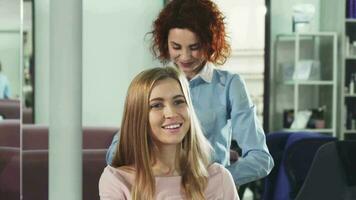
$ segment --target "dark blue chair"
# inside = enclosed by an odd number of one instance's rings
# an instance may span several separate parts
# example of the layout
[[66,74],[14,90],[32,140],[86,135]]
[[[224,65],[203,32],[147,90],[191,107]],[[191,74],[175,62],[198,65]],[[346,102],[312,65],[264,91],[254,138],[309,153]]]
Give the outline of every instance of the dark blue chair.
[[294,199],[305,179],[307,173],[310,167],[315,154],[318,148],[325,143],[336,140],[335,138],[317,133],[309,132],[293,132],[285,133],[281,132],[279,133],[272,133],[267,136],[266,140],[271,154],[275,161],[275,167],[265,180],[265,191],[263,195],[263,200],[285,200]]
[[286,143],[291,133],[285,132],[273,132],[275,133],[270,133],[266,135],[266,143],[268,147],[270,153],[274,161],[274,167],[270,173],[264,180],[264,192],[262,198],[264,200],[269,200],[273,199],[276,182],[277,177],[284,151]]

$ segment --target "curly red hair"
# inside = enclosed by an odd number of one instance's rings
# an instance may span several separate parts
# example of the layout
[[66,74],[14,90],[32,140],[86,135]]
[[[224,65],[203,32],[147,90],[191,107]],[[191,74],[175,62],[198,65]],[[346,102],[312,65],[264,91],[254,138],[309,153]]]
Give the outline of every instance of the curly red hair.
[[227,37],[225,29],[224,15],[219,10],[216,4],[209,0],[173,0],[161,11],[157,19],[153,23],[153,29],[151,33],[153,38],[152,45],[152,50],[155,56],[165,63],[170,59],[168,47],[168,35],[170,30],[174,28],[187,29],[195,33],[198,37],[207,61],[220,65],[225,63],[231,51],[230,46],[226,39]]

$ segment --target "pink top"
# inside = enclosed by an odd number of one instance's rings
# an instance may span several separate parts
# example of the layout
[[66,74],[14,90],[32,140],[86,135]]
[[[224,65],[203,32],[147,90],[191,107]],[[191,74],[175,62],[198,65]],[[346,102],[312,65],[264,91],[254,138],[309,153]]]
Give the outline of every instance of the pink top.
[[[125,171],[109,166],[107,166],[104,170],[99,181],[99,194],[101,200],[130,200],[131,196],[130,192],[132,184],[134,181],[134,175]],[[208,169],[209,175],[208,183],[207,187],[205,191],[205,195],[206,199],[211,200],[239,200],[239,198],[231,175],[228,170],[221,165],[214,162]],[[160,200],[178,200],[185,199],[182,195],[180,190],[181,186],[181,176],[174,176],[170,177],[155,177],[156,184],[156,188],[155,199]]]

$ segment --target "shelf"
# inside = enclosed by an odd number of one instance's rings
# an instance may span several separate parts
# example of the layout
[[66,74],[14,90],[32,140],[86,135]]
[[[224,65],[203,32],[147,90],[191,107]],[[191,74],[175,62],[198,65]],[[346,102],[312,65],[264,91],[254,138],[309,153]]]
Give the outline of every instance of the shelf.
[[344,21],[347,23],[356,23],[356,19],[354,18],[348,18]]
[[354,56],[346,56],[345,59],[348,60],[356,60],[356,55],[352,55]]
[[329,85],[331,86],[335,83],[332,81],[316,81],[300,80],[292,80],[290,81],[284,81],[281,83],[288,85],[297,85],[295,84],[302,85]]
[[334,32],[307,32],[305,33],[286,33],[278,34],[277,37],[295,37],[297,36],[302,37],[306,36],[307,37],[324,36],[334,36],[338,35]]
[[356,97],[356,94],[345,94],[345,96],[344,94],[345,98],[352,98]]
[[282,129],[282,131],[289,132],[306,132],[321,133],[331,133],[335,131],[332,129]]

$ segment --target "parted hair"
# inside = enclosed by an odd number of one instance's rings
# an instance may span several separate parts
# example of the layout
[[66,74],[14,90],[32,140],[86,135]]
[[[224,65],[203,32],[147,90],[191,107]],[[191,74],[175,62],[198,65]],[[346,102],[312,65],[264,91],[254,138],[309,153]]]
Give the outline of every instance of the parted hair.
[[135,180],[131,190],[132,200],[149,200],[154,198],[155,190],[155,181],[152,170],[152,165],[155,160],[155,154],[153,141],[150,134],[151,129],[149,123],[149,111],[150,113],[149,100],[150,94],[156,83],[161,80],[171,78],[177,81],[181,88],[187,103],[190,120],[190,127],[188,132],[181,143],[180,155],[177,160],[182,178],[182,190],[188,199],[204,199],[204,191],[207,185],[208,175],[207,169],[210,164],[211,146],[204,136],[201,129],[192,105],[190,96],[188,83],[184,75],[176,69],[172,67],[160,67],[146,70],[140,73],[134,78],[129,87],[127,94],[123,116],[121,125],[120,138],[117,149],[112,164],[113,167],[132,166],[135,171]]
[[169,31],[174,28],[187,29],[196,34],[204,51],[206,60],[213,63],[221,65],[225,63],[231,51],[231,47],[227,40],[227,34],[225,28],[224,16],[215,3],[209,0],[173,0],[165,6],[159,14],[157,18],[153,23],[153,29],[151,32],[153,40],[152,41],[151,50],[156,57],[165,63],[169,61],[168,38]]

